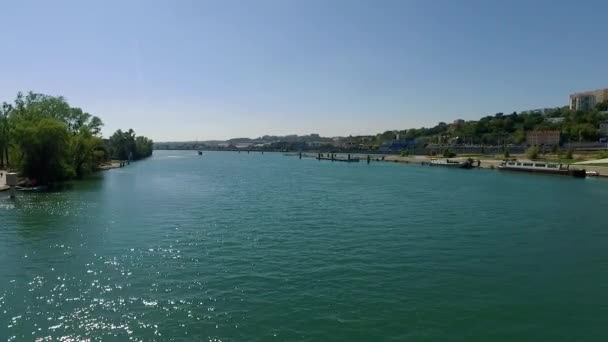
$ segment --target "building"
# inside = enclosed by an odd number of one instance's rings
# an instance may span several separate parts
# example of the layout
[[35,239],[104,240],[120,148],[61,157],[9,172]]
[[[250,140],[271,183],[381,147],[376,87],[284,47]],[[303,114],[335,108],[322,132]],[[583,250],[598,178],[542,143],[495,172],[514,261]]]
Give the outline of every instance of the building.
[[537,109],[533,109],[520,111],[520,114],[539,114],[546,115],[551,113],[559,109],[560,108],[539,108]]
[[599,124],[599,132],[602,137],[608,137],[608,121],[604,121]]
[[405,141],[401,141],[393,140],[391,141],[386,141],[381,144],[378,150],[380,152],[398,152],[411,148],[415,148],[417,143],[413,140]]
[[570,100],[569,105],[571,110],[590,110],[594,108],[596,104],[608,101],[608,88],[586,92],[576,93],[570,95]]
[[563,117],[554,117],[552,118],[548,118],[545,120],[551,123],[556,124],[563,122],[565,118]]
[[236,143],[235,146],[237,149],[247,149],[251,147],[253,145],[250,143]]
[[528,146],[537,145],[548,145],[552,146],[555,145],[559,145],[560,139],[560,131],[528,131],[526,138],[526,142]]
[[329,145],[334,146],[332,142],[318,141],[309,141],[311,142],[306,142],[306,146],[307,145],[310,147],[316,148]]

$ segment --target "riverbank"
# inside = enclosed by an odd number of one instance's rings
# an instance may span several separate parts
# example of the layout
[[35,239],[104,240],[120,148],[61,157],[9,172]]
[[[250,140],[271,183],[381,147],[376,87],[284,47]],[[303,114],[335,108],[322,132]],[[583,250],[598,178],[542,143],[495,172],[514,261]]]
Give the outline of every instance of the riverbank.
[[[112,161],[100,164],[97,166],[96,171],[104,171],[123,167],[129,164],[126,163],[128,162],[122,162],[118,160],[112,160]],[[5,191],[7,191],[11,188],[7,185],[0,185],[0,192]],[[23,185],[27,180],[26,178],[20,177],[19,179],[19,183]]]
[[[447,159],[440,156],[422,156],[418,155],[414,156],[384,155],[370,155],[370,160],[376,162],[389,162],[411,164],[420,164],[427,163],[432,159]],[[480,161],[479,168],[484,169],[496,169],[502,161],[501,159],[496,159],[491,156],[459,156],[452,158],[447,158],[456,161],[463,161],[469,158]],[[579,168],[583,168],[587,171],[594,171],[598,173],[600,177],[608,177],[608,166],[590,165],[584,165],[572,163],[572,167]],[[363,161],[367,161],[368,154],[350,154],[351,158],[359,158]],[[303,153],[301,157],[312,158],[317,158],[318,154],[314,153]],[[337,153],[335,158],[347,158],[348,154]],[[519,160],[526,160],[525,156],[521,155],[514,155],[513,158],[517,158]],[[298,154],[289,154],[293,156]]]
[[103,163],[97,166],[97,170],[100,171],[108,170],[117,168],[121,168],[124,164],[117,160],[112,160],[111,162]]

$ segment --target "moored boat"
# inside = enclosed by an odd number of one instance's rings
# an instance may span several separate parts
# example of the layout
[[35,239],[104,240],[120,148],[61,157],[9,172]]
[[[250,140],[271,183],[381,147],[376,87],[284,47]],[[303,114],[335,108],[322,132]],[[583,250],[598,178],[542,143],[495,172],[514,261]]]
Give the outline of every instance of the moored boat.
[[457,168],[464,168],[468,169],[473,167],[473,162],[471,159],[462,161],[462,160],[439,159],[438,159],[432,159],[427,165],[434,166],[452,167]]
[[570,165],[563,166],[563,164],[542,162],[522,161],[505,161],[498,165],[498,170],[513,171],[540,173],[566,175],[576,177],[585,177],[587,172],[583,169],[570,169]]
[[16,186],[15,189],[19,191],[34,191],[34,192],[38,191],[42,191],[47,190],[48,187],[46,186],[33,186],[29,187],[23,186]]

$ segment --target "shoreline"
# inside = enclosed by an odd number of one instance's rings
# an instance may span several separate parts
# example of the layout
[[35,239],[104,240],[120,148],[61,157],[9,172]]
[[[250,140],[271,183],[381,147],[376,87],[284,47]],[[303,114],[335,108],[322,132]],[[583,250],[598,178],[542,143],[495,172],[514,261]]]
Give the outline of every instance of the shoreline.
[[121,166],[121,162],[117,160],[112,160],[112,161],[101,164],[97,166],[96,171],[102,171],[118,168],[120,168],[124,166]]
[[[432,156],[434,157],[416,155],[418,156],[382,155],[383,158],[378,158],[378,155],[370,155],[373,162],[389,162],[407,164],[420,164],[427,162],[431,159],[447,159],[461,161],[468,159],[470,157],[459,157],[447,158],[440,156]],[[608,178],[608,163],[606,166],[602,166],[578,164],[566,164],[578,168],[584,169],[587,171],[596,171],[600,175],[589,178]],[[475,160],[480,160],[480,166],[475,168],[492,170],[496,170],[498,165],[502,162],[502,160],[492,159],[485,159],[481,156],[479,157],[471,158]],[[368,154],[350,154],[352,158],[360,158],[362,162],[365,162]],[[302,153],[302,157],[311,158],[317,158],[318,154],[306,153]],[[334,155],[342,157],[349,155],[348,153],[337,153]],[[295,152],[294,156],[298,156]]]
[[[128,165],[127,162],[122,162],[118,160],[112,160],[112,161],[104,163],[98,165],[93,173],[105,171],[124,167]],[[1,185],[0,188],[0,192],[2,192],[10,190],[10,186],[6,185]],[[63,181],[59,183],[64,183],[67,181]],[[19,179],[23,180],[23,177]],[[73,180],[67,180],[69,181],[67,182],[71,181]]]

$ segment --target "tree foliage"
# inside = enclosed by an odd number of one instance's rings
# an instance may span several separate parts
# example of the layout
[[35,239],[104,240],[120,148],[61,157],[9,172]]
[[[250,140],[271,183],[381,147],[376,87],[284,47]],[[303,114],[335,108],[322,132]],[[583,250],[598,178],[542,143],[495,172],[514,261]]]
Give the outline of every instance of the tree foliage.
[[[458,144],[497,145],[520,144],[525,143],[527,132],[537,130],[560,130],[562,142],[596,141],[599,136],[598,131],[600,122],[608,120],[608,103],[600,103],[593,110],[585,111],[574,111],[566,107],[555,108],[544,112],[530,112],[520,113],[514,112],[510,114],[498,113],[484,117],[478,120],[458,121],[451,124],[441,122],[433,127],[410,129],[398,131],[400,140],[409,141],[416,140],[418,144]],[[347,138],[350,143],[372,145],[396,138],[395,131],[387,131],[375,136],[363,136]]]
[[9,149],[11,141],[11,123],[9,119],[13,109],[12,105],[4,102],[0,108],[0,168],[6,167],[4,166],[9,164]]
[[529,159],[534,160],[538,158],[540,152],[538,146],[530,146],[526,151],[526,155]]
[[111,155],[114,159],[125,160],[136,160],[148,157],[152,155],[153,141],[143,136],[136,136],[134,131],[131,129],[125,132],[119,129],[109,138]]
[[[0,167],[9,166],[20,171],[22,175],[40,184],[44,184],[84,176],[96,169],[99,164],[111,157],[101,136],[102,120],[78,108],[70,106],[65,98],[30,92],[26,94],[18,93],[13,104],[3,103],[0,109]],[[144,137],[136,137],[131,129],[129,132],[132,142],[129,146],[137,159],[151,155],[152,141]]]
[[443,153],[443,157],[450,158],[455,157],[456,155],[456,153],[452,151],[451,151],[448,149],[446,149]]
[[21,120],[16,123],[14,135],[14,140],[22,155],[20,166],[23,174],[43,184],[53,181],[67,179],[74,176],[74,169],[69,165],[68,160],[67,149],[69,145],[69,135],[63,124],[58,120],[47,117],[36,120]]

